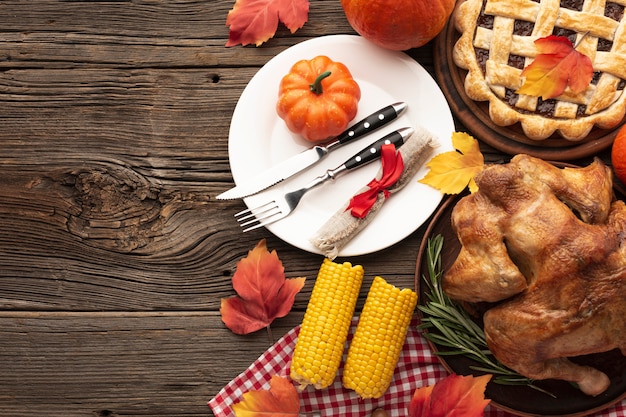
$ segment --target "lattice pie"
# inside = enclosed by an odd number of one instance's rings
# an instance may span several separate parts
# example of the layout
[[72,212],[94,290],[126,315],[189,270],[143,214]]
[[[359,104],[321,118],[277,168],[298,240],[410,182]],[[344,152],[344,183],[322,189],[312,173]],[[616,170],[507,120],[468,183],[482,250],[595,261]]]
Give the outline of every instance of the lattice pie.
[[[456,65],[468,71],[465,81],[465,94],[475,101],[489,101],[489,113],[494,124],[507,126],[520,122],[526,135],[533,140],[546,139],[556,132],[569,141],[582,141],[594,126],[607,130],[618,125],[624,117],[626,106],[626,20],[624,16],[625,0],[467,0],[458,6],[453,16],[454,23],[461,36],[454,47],[453,54]],[[591,58],[594,70],[594,77],[587,90],[575,95],[569,88],[559,97],[545,100],[515,93],[522,86],[521,72],[538,53],[534,41],[550,35],[567,36],[577,46],[577,50]]]

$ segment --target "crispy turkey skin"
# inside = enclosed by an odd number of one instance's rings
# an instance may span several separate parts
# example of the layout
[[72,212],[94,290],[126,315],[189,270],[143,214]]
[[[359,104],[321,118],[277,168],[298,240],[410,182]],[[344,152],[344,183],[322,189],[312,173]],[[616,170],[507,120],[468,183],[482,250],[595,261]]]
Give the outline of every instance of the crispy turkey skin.
[[443,276],[443,288],[451,298],[471,302],[485,301],[495,303],[484,315],[484,328],[489,348],[498,360],[524,376],[534,379],[559,379],[577,383],[582,392],[595,396],[609,388],[610,380],[605,374],[593,368],[574,364],[569,357],[608,351],[617,348],[626,356],[626,204],[613,198],[611,171],[599,159],[584,168],[558,168],[547,162],[525,155],[516,155],[508,164],[487,166],[476,179],[480,191],[461,199],[452,212],[452,226],[462,245],[460,253],[452,266]]

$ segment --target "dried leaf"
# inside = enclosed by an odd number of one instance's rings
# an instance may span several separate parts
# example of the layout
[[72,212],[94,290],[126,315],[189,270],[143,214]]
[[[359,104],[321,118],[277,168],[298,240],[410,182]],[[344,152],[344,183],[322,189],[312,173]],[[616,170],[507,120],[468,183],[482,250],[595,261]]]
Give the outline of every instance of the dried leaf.
[[408,411],[409,417],[482,417],[486,406],[491,401],[484,398],[485,387],[493,375],[485,375],[477,377],[452,374],[433,385],[416,389],[410,402]]
[[293,34],[308,21],[309,0],[236,0],[233,9],[229,11],[225,24],[230,27],[229,38],[225,46],[230,47],[240,44],[244,46],[251,44],[259,46],[274,36],[278,27],[279,19]]
[[435,385],[426,386],[416,389],[412,398],[409,404],[409,417],[425,417],[429,416],[430,405],[430,401],[433,389]]
[[253,250],[249,251],[248,256],[240,260],[232,279],[233,286],[238,295],[222,300],[220,310],[222,320],[229,329],[238,334],[247,334],[269,326],[275,318],[284,317],[292,308],[296,295],[302,288],[305,281],[304,277],[286,279],[282,263],[279,259],[276,251],[268,252],[264,238],[257,245]]
[[420,182],[431,186],[447,194],[457,194],[463,191],[468,185],[471,192],[475,192],[478,188],[474,180],[474,176],[482,170],[484,165],[484,159],[479,147],[478,141],[468,134],[463,132],[456,132],[452,134],[452,143],[456,151],[451,151],[442,153],[435,156],[426,164],[430,171],[420,181]]
[[568,86],[576,94],[584,92],[589,85],[593,77],[593,66],[590,58],[576,50],[571,42],[567,37],[551,35],[536,40],[535,44],[540,52],[529,66],[522,71],[522,75],[525,79],[524,83],[517,93],[540,97],[544,99],[554,98],[562,94]]
[[291,417],[297,417],[300,409],[298,393],[290,379],[278,376],[273,376],[270,381],[270,385],[269,390],[249,391],[243,394],[241,401],[232,405],[231,407],[236,417],[268,417],[272,416]]

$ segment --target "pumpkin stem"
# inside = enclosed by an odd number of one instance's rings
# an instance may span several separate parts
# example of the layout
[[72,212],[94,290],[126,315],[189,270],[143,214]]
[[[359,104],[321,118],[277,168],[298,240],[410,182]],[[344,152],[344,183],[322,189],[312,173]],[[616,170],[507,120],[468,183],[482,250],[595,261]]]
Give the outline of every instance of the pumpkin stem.
[[310,91],[317,95],[319,95],[323,93],[321,82],[323,79],[331,75],[331,71],[326,71],[322,73],[321,73],[310,86]]

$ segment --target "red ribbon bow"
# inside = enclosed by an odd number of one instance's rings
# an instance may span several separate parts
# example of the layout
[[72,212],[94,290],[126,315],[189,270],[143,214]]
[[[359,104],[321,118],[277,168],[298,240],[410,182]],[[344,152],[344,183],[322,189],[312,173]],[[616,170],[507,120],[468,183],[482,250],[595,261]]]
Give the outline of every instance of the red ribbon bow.
[[369,189],[352,197],[346,210],[351,210],[352,216],[362,219],[366,217],[376,201],[381,191],[387,199],[390,194],[387,189],[396,183],[402,174],[404,169],[404,165],[402,155],[398,152],[393,144],[386,144],[381,147],[382,176],[380,180],[374,179],[367,185]]

